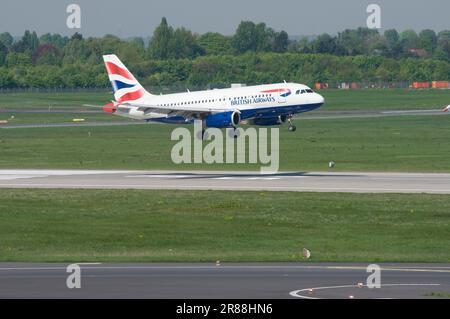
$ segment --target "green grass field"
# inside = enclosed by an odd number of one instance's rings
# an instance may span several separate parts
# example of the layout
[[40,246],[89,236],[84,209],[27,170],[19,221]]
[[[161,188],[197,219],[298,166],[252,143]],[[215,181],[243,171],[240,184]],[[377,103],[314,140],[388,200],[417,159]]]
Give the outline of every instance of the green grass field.
[[89,114],[74,114],[52,113],[47,114],[39,113],[28,113],[6,112],[2,112],[0,115],[0,120],[7,120],[9,125],[26,124],[40,124],[63,123],[71,123],[75,119],[84,119],[86,123],[93,122],[102,122],[121,121],[130,120],[123,117],[116,116],[112,116],[109,114],[99,114],[95,113]]
[[[312,261],[373,262],[450,262],[450,244],[449,239],[450,197],[445,195],[395,194],[345,194],[200,191],[54,190],[15,190],[1,189],[0,194],[0,261],[135,261],[300,261],[302,247],[311,248],[313,255]],[[289,133],[285,125],[280,128],[280,169],[286,171],[325,171],[330,160],[336,161],[335,171],[450,172],[450,116],[405,116],[401,117],[296,120],[297,133]],[[237,164],[193,165],[174,165],[169,155],[175,142],[169,139],[174,125],[155,125],[0,129],[0,168],[135,169],[188,169],[259,170],[260,165]],[[449,103],[450,91],[372,90],[348,91],[327,90],[321,92],[328,101],[321,111],[347,109],[435,109]],[[60,108],[76,111],[83,110],[82,104],[104,104],[112,97],[106,93],[61,94],[0,94],[0,109]],[[122,118],[105,114],[29,114],[1,112],[0,120],[14,116],[11,124],[36,123],[68,123],[74,118],[84,118],[88,121],[116,121]]]
[[440,89],[428,90],[396,89],[366,89],[364,90],[323,90],[318,92],[325,97],[326,101],[323,111],[327,109],[335,110],[346,109],[350,110],[365,109],[374,109],[372,110],[385,109],[403,110],[410,109],[440,109],[450,104],[450,90],[438,90]]
[[[318,92],[326,98],[326,104],[324,108],[332,110],[345,109],[434,109],[441,108],[445,105],[450,104],[450,90],[421,90],[399,89],[374,89],[352,90],[322,90]],[[83,104],[102,105],[108,103],[113,97],[106,89],[105,92],[93,93],[85,92],[63,93],[5,93],[0,94],[0,109],[18,109],[49,108],[86,109]]]
[[42,109],[55,108],[80,109],[87,109],[82,105],[86,104],[95,105],[103,105],[110,102],[113,97],[106,89],[105,92],[94,93],[90,92],[59,93],[61,92],[43,93],[0,93],[0,109],[30,109],[37,108]]
[[178,191],[100,190],[13,190],[3,189],[0,193],[0,261],[33,261],[37,262],[96,261],[133,262],[140,261],[197,261],[214,262],[219,259],[224,262],[239,261],[301,261],[301,248],[306,247],[312,251],[312,261],[373,262],[449,262],[450,197],[442,195],[356,194],[328,194],[273,192]]
[[[297,120],[298,130],[294,133],[288,132],[286,126],[280,127],[280,169],[286,171],[304,171],[327,170],[329,161],[336,161],[335,170],[346,171],[381,171],[450,172],[450,144],[448,140],[450,133],[450,116],[406,116],[400,117],[313,120]],[[179,165],[173,164],[170,156],[172,147],[177,143],[170,140],[170,134],[175,127],[170,125],[144,125],[91,127],[41,128],[31,129],[0,129],[0,168],[56,168],[89,169],[212,169],[259,170],[260,165],[240,164],[183,164]]]

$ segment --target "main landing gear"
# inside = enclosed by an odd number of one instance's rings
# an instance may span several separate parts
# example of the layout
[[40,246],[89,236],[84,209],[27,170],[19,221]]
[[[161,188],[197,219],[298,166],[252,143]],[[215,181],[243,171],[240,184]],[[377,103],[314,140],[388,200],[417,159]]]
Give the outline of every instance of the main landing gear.
[[200,140],[207,140],[209,136],[205,129],[202,129],[202,131],[199,131],[197,134],[197,139]]
[[236,127],[232,127],[234,128],[228,130],[229,134],[229,137],[232,138],[236,139],[240,136],[240,132]]
[[291,132],[295,132],[297,128],[294,124],[293,126],[292,120],[292,116],[291,114],[288,118],[288,121],[289,125],[288,130]]

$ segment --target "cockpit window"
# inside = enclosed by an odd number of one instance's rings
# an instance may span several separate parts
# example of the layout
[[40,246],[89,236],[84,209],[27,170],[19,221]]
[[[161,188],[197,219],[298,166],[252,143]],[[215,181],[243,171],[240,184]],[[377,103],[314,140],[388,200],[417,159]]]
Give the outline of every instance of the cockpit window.
[[306,92],[309,93],[314,93],[314,91],[310,89],[306,89]]
[[300,94],[300,90],[297,90],[296,93],[296,95]]
[[303,94],[307,92],[305,90],[301,90],[301,94]]

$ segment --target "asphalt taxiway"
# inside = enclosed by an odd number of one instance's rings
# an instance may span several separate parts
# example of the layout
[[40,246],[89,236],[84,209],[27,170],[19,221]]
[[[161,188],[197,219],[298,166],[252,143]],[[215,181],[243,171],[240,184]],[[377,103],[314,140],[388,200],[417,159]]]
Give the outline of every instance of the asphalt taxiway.
[[173,298],[188,299],[203,298],[208,299],[223,298],[242,299],[240,298],[277,299],[295,298],[300,299],[331,298],[428,298],[432,297],[449,298],[450,290],[450,264],[381,264],[380,288],[370,288],[366,285],[368,276],[367,264],[252,263],[234,264],[223,263],[195,264],[80,264],[80,288],[68,288],[67,281],[72,272],[67,272],[67,264],[56,264],[0,263],[0,298],[156,298],[160,299]]
[[[353,118],[372,118],[398,116],[448,116],[450,113],[445,113],[438,109],[424,110],[384,110],[368,109],[366,110],[329,110],[323,111],[319,110],[314,112],[297,115],[295,119],[300,121],[305,120],[327,120]],[[111,121],[90,121],[75,123],[71,122],[55,123],[35,123],[19,124],[12,122],[8,124],[0,125],[0,128],[7,129],[47,128],[56,127],[75,127],[79,126],[83,127],[90,126],[115,126],[136,125],[159,124],[155,122],[149,122],[133,120],[124,120],[116,121],[111,115]],[[84,111],[57,109],[53,110],[39,109],[19,109],[15,110],[11,109],[1,110],[0,108],[0,113],[11,114],[21,114],[25,113],[34,114],[71,114],[75,116],[80,116],[96,114],[102,114],[102,111],[92,110]]]
[[350,172],[282,172],[275,174],[261,174],[257,172],[196,171],[119,171],[97,170],[0,170],[0,188],[48,188],[89,189],[166,189],[189,190],[219,190],[274,191],[319,192],[383,193],[413,193],[450,194],[450,174],[400,173],[372,173]]

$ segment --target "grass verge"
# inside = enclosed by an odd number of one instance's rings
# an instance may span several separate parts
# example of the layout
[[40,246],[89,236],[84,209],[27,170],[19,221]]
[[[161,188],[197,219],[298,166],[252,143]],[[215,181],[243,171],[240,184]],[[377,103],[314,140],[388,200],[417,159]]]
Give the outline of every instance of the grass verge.
[[[280,169],[286,171],[319,171],[327,170],[329,161],[335,161],[337,171],[381,171],[450,172],[450,144],[448,140],[450,133],[449,116],[404,116],[399,117],[314,120],[297,120],[298,131],[294,133],[288,132],[286,126],[280,127]],[[71,127],[20,129],[0,129],[0,168],[51,168],[84,169],[189,169],[259,170],[260,164],[174,164],[171,159],[171,149],[178,142],[170,140],[171,132],[178,126],[150,124],[146,125],[92,127]],[[210,143],[205,140],[204,145]]]
[[301,261],[301,249],[306,247],[312,250],[312,262],[450,262],[450,197],[442,195],[374,194],[338,194],[267,192],[197,191],[81,190],[46,190],[2,189],[0,193],[0,261],[60,262],[73,261],[131,262],[178,261]]

